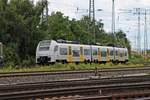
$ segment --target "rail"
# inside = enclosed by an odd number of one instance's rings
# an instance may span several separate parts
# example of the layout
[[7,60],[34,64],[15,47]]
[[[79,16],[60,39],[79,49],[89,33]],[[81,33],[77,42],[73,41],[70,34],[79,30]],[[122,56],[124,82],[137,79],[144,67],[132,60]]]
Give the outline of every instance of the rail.
[[25,76],[33,76],[48,75],[54,75],[59,74],[57,75],[68,74],[73,74],[88,73],[95,73],[97,71],[99,73],[113,72],[117,72],[130,71],[136,71],[140,70],[138,71],[146,70],[150,70],[150,66],[144,67],[140,66],[142,67],[127,67],[113,68],[103,68],[92,70],[84,70],[70,71],[66,70],[62,71],[37,71],[33,72],[35,71],[31,72],[14,72],[4,73],[0,73],[0,78],[3,77],[15,77],[20,76],[18,77]]
[[[132,90],[137,90],[141,89],[141,90],[145,89],[145,91],[143,91],[144,94],[143,95],[147,93],[148,93],[149,96],[150,92],[150,91],[146,91],[146,89],[149,89],[150,87],[150,82],[145,83],[145,82],[141,83],[137,83],[123,84],[118,85],[118,84],[109,85],[89,86],[78,87],[62,88],[52,89],[36,90],[32,90],[26,91],[6,93],[1,93],[0,96],[0,100],[18,100],[26,98],[34,98],[47,97],[47,95],[50,99],[50,97],[54,97],[54,96],[56,97],[72,95],[80,95],[84,96],[93,95],[102,95],[103,91],[107,92],[107,94],[112,94],[108,91],[115,90],[119,90],[117,89],[124,90],[128,90],[128,92]],[[106,95],[105,93],[104,95]],[[114,98],[114,95],[113,96]]]
[[150,77],[149,75],[146,75],[142,76],[133,76],[123,77],[109,78],[93,79],[84,79],[72,80],[56,81],[52,81],[40,82],[36,82],[28,83],[30,82],[25,83],[21,83],[11,84],[0,85],[0,91],[4,92],[5,91],[10,91],[8,92],[15,90],[16,92],[16,90],[20,91],[28,88],[31,90],[31,89],[40,88],[42,88],[40,87],[47,89],[45,88],[49,88],[52,89],[58,87],[56,88],[67,87],[83,86],[92,86],[93,84],[96,85],[101,85],[105,84],[105,85],[109,84],[113,84],[118,83],[116,84],[127,83],[134,83],[143,82],[150,81]]
[[[133,76],[135,77],[117,78],[108,79],[92,80],[79,80],[57,81],[41,83],[29,83],[12,85],[0,86],[0,92],[1,90],[0,96],[0,100],[17,100],[31,98],[41,98],[48,97],[50,98],[55,96],[59,97],[62,96],[75,95],[88,96],[93,95],[104,96],[110,94],[110,95],[113,94],[120,93],[120,91],[125,91],[123,92],[127,93],[130,91],[134,91],[136,90],[145,92],[150,93],[150,76],[138,76],[140,77]],[[114,95],[113,96],[114,98]]]
[[28,83],[35,82],[40,82],[60,80],[69,80],[73,79],[74,80],[83,79],[104,78],[121,77],[127,76],[132,75],[130,76],[137,75],[142,75],[146,74],[149,75],[150,71],[150,67],[145,67],[141,68],[129,68],[107,69],[88,70],[72,71],[65,71],[59,72],[61,71],[55,72],[37,72],[21,73],[10,73],[0,74],[0,85],[10,84],[23,83],[30,82]]

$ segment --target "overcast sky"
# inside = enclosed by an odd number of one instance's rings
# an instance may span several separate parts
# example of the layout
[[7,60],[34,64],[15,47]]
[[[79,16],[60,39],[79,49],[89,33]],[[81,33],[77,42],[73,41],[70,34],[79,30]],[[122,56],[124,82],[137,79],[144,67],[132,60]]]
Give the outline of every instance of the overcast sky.
[[[119,10],[120,9],[132,10],[135,8],[145,8],[150,9],[150,0],[115,0],[116,21],[116,31],[120,29],[127,33],[127,36],[131,42],[133,48],[134,47],[135,49],[135,38],[137,35],[137,16],[133,14],[122,13],[118,13],[123,11]],[[53,11],[60,11],[64,13],[64,15],[71,17],[69,18],[74,18],[79,19],[84,15],[88,15],[88,12],[85,10],[89,8],[88,6],[89,4],[89,0],[48,0],[49,2],[49,13],[51,13]],[[104,28],[107,32],[111,32],[111,16],[112,0],[95,0],[95,9],[103,9],[103,11],[96,11],[96,18],[97,20],[102,19],[104,24]],[[141,36],[142,38],[141,43],[143,47],[143,41],[144,21],[144,16],[141,16],[141,25],[142,23],[141,32]],[[80,9],[84,9],[77,12],[77,6]],[[150,21],[148,21],[148,29],[150,28]],[[150,30],[148,30],[148,33],[149,33]],[[149,20],[150,20],[149,16],[148,19]],[[148,40],[150,37],[149,35]]]

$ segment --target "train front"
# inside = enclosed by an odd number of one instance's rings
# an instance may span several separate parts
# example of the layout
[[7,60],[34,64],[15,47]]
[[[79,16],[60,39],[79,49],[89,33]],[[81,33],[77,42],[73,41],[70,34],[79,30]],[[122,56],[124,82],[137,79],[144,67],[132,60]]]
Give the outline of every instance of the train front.
[[52,62],[51,61],[51,54],[52,56],[51,47],[51,40],[42,40],[44,41],[40,41],[37,47],[36,52],[36,63],[39,64],[44,64]]

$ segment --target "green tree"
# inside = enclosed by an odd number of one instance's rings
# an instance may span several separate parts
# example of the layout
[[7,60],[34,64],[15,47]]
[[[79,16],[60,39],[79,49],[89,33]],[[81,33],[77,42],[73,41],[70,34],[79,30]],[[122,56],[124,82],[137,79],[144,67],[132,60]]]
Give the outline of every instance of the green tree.
[[[74,19],[70,20],[68,16],[64,16],[63,13],[59,12],[54,12],[49,16],[48,17],[48,22],[41,17],[45,8],[45,1],[41,1],[39,2],[35,5],[30,1],[32,0],[0,0],[0,41],[4,43],[5,50],[5,58],[6,62],[9,62],[15,64],[13,65],[17,65],[23,62],[27,63],[27,60],[30,60],[30,58],[35,58],[36,47],[38,43],[40,40],[49,39],[58,39],[75,40],[85,44],[90,44],[94,42],[93,35],[93,34],[89,27],[89,21],[90,21],[89,17],[85,16],[78,20]],[[105,32],[103,28],[104,24],[100,21],[95,21],[96,42],[98,42],[102,45],[114,44],[114,39],[115,39],[112,34]],[[130,49],[130,43],[126,37],[126,35],[121,31],[117,32],[116,31],[117,41],[117,45],[120,45],[126,47]]]
[[[27,59],[29,55],[31,57],[35,55],[35,51],[38,41],[44,39],[42,38],[46,36],[39,32],[43,32],[40,29],[41,13],[43,12],[44,5],[42,8],[41,3],[43,2],[39,2],[36,6],[29,0],[10,0],[10,2],[9,2],[6,0],[1,0],[0,3],[0,10],[1,14],[0,19],[1,20],[0,25],[0,39],[6,46],[7,47],[13,47],[14,50],[10,50],[13,51],[18,55],[20,60]],[[14,58],[12,55],[12,59],[15,59],[15,55]]]
[[50,17],[49,15],[48,22],[48,28],[47,30],[49,37],[47,38],[52,39],[61,39],[72,40],[74,36],[73,35],[71,32],[70,27],[70,22],[68,17],[64,16],[61,12],[58,12],[54,13],[54,11],[51,15]]

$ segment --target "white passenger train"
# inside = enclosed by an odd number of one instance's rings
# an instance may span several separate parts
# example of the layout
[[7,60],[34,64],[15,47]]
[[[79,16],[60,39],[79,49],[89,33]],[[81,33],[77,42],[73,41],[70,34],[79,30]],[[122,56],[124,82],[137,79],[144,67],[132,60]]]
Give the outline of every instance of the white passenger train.
[[37,64],[54,63],[56,62],[69,63],[75,62],[76,63],[82,62],[87,63],[93,62],[98,63],[114,62],[118,62],[125,63],[128,61],[128,52],[127,48],[111,47],[107,46],[91,45],[87,45],[74,43],[70,41],[58,40],[60,41],[50,40],[42,40],[44,41],[40,41],[37,47],[36,54],[36,62]]

